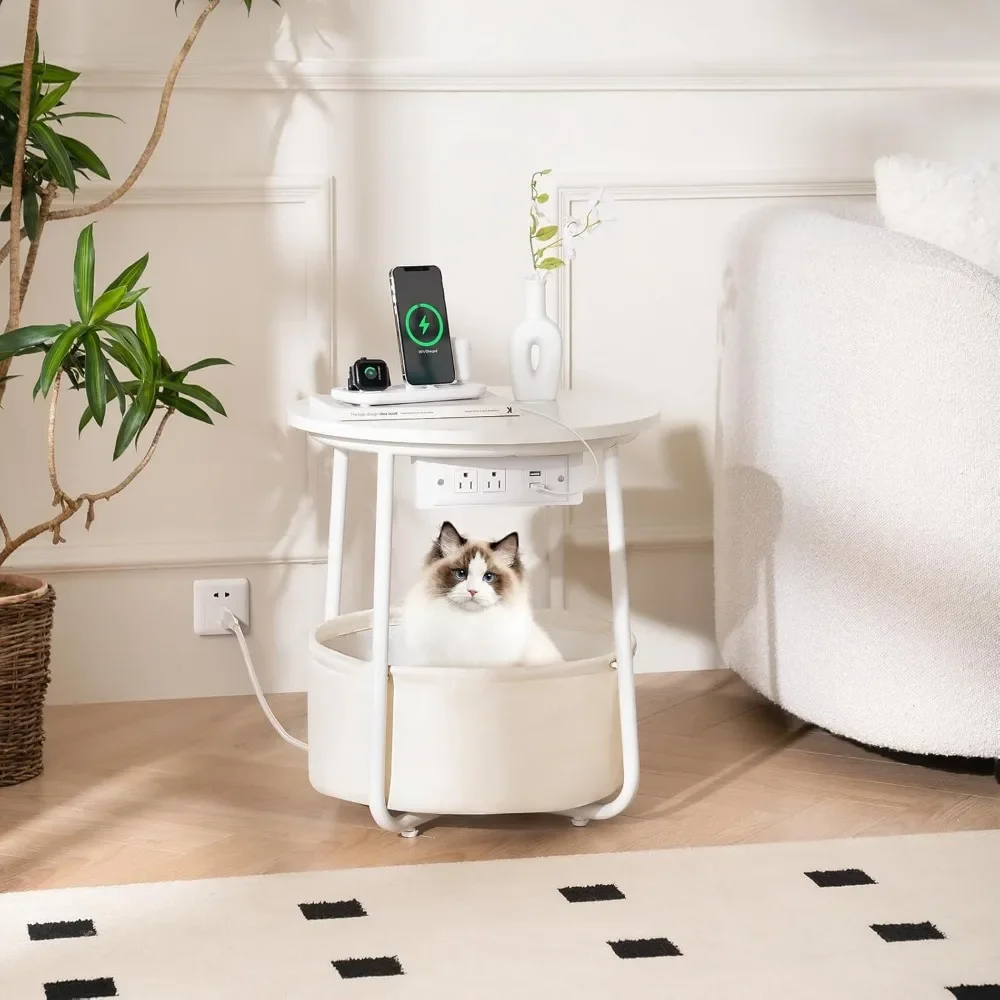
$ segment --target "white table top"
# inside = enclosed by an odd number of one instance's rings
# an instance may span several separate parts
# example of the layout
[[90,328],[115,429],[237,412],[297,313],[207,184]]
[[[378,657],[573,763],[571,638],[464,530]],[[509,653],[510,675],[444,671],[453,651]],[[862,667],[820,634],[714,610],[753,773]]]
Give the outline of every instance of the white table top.
[[[288,409],[288,423],[332,446],[359,451],[390,451],[417,456],[460,454],[471,458],[480,456],[573,453],[584,449],[575,436],[552,421],[524,411],[519,416],[452,419],[366,421],[340,420],[314,396],[294,402]],[[575,430],[592,445],[627,441],[659,422],[659,406],[636,395],[593,390],[574,390],[562,393],[556,403],[529,403],[523,405],[551,415]],[[509,389],[491,387],[492,392],[510,399]]]

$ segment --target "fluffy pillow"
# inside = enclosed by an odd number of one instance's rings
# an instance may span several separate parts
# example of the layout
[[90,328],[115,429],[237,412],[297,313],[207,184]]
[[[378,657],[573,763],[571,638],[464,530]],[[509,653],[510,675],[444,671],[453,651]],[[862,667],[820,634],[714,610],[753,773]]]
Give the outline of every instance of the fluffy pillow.
[[958,164],[937,163],[905,155],[879,158],[874,169],[878,207],[887,228],[933,243],[1000,276],[1000,164],[981,162]]

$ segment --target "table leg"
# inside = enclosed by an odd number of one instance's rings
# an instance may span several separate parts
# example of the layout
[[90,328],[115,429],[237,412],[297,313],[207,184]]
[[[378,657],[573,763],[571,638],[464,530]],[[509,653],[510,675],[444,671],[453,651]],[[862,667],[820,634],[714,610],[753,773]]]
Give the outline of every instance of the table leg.
[[623,505],[618,446],[613,446],[604,453],[604,470],[612,602],[624,778],[622,787],[615,799],[602,804],[594,804],[569,811],[576,825],[583,825],[589,819],[607,819],[619,814],[630,804],[638,788],[639,776],[639,750],[633,667],[633,654],[628,585]]
[[390,618],[390,590],[394,465],[394,454],[380,451],[378,458],[375,534],[373,622],[371,666],[373,685],[369,804],[372,816],[382,829],[408,837],[417,836],[417,825],[433,817],[409,815],[395,817],[388,811],[386,793],[389,661],[388,650]]
[[339,616],[341,612],[341,599],[348,474],[348,453],[336,447],[333,451],[333,461],[328,542],[328,555],[325,604],[325,621]]

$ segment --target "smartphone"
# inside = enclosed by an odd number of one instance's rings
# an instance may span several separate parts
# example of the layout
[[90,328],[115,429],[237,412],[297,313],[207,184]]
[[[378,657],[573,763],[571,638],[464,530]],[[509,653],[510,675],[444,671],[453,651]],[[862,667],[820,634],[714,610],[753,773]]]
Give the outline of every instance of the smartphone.
[[441,272],[436,265],[394,267],[390,273],[390,285],[404,382],[413,385],[442,385],[455,383],[456,373]]

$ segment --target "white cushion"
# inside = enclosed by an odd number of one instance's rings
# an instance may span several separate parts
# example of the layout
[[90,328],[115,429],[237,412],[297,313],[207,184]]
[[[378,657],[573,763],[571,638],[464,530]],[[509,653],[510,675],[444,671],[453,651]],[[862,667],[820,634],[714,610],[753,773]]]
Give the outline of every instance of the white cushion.
[[1000,164],[987,162],[937,163],[906,155],[879,158],[874,169],[878,205],[886,228],[935,244],[1000,276]]

